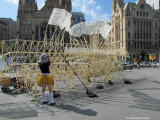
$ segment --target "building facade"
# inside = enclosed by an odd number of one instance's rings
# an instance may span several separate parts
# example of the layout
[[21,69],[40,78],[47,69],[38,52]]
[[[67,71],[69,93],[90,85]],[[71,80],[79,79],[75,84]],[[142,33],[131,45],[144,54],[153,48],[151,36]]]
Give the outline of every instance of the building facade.
[[73,25],[77,24],[81,22],[85,22],[84,15],[83,13],[79,12],[72,12],[72,15]]
[[[50,25],[47,26],[49,18],[52,12],[53,8],[61,8],[65,9],[69,12],[73,11],[72,10],[72,5],[71,0],[47,0],[45,1],[45,5],[40,9],[42,10],[38,10],[37,3],[35,0],[19,0],[18,14],[17,19],[17,37],[18,39],[33,40],[43,40],[46,32],[47,31],[47,39],[50,39],[55,30],[55,27]],[[47,30],[45,29],[47,28]]]
[[15,39],[16,37],[16,22],[10,18],[0,18],[0,20],[6,24],[7,25],[6,30],[7,31],[6,34],[6,40]]
[[159,39],[159,27],[158,29],[159,23],[159,11],[154,9],[154,7],[151,7],[148,3],[147,5],[146,0],[139,0],[135,3],[130,3],[124,4],[124,0],[113,0],[112,3],[111,21],[112,29],[110,33],[109,44],[110,49],[117,51],[117,55],[118,53],[121,57],[119,58],[122,60],[128,60],[128,59],[132,60],[136,58],[143,60],[149,60],[149,54],[156,54],[158,57]]
[[7,24],[3,22],[0,20],[0,40],[6,40],[7,28]]

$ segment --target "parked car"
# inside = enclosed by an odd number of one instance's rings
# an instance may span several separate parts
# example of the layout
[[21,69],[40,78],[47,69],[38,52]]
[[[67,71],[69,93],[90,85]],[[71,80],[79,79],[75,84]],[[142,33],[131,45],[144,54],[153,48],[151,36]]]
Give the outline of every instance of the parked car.
[[129,70],[133,69],[133,65],[131,61],[122,61],[122,63],[121,63],[123,67],[124,70]]
[[151,66],[150,62],[145,61],[141,61],[143,62],[140,62],[140,67],[151,67]]

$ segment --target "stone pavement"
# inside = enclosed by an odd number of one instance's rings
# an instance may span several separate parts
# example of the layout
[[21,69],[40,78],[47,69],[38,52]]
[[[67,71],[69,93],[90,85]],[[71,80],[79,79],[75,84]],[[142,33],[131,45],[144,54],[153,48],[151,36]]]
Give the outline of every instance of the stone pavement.
[[40,97],[34,102],[30,102],[30,96],[26,93],[14,95],[15,94],[2,93],[4,92],[0,91],[0,120],[8,120],[12,119],[21,120],[160,120],[160,69],[147,68],[145,69],[141,69],[127,70],[123,72],[126,78],[126,79],[130,80],[134,83],[130,85],[123,84],[121,83],[117,83],[112,86],[108,86],[106,85],[104,89],[97,90],[93,89],[95,93],[100,97],[96,98],[90,98],[86,96],[84,89],[77,89],[73,91],[69,94],[65,92],[61,94],[61,97],[55,99],[56,104],[55,106],[43,105],[41,104]]

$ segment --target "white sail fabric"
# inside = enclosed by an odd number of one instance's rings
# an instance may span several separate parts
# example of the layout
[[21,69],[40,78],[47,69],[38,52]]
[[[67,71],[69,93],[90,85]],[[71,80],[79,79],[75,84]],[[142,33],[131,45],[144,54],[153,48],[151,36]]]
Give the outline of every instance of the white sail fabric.
[[82,23],[77,24],[72,27],[71,27],[70,31],[69,31],[71,35],[73,35],[77,37],[79,37],[83,34],[86,35],[101,34],[105,40],[106,38],[107,40],[110,31],[111,29],[111,25],[107,24],[104,22],[95,22],[91,24],[86,25],[85,22],[80,22]]
[[108,39],[109,35],[109,33],[111,30],[112,26],[108,24],[105,24],[104,26],[100,28],[100,32],[104,39]]
[[69,31],[71,23],[71,20],[72,14],[65,10],[66,9],[54,8],[50,17],[48,24],[53,25],[59,26],[62,30],[63,29],[65,28],[66,31]]

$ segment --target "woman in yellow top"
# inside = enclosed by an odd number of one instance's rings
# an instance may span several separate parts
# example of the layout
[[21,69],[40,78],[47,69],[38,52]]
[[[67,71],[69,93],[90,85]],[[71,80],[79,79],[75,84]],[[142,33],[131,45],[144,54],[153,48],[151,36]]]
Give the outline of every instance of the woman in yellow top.
[[53,100],[53,90],[52,88],[54,84],[54,80],[53,77],[50,72],[49,67],[50,65],[51,67],[52,63],[49,57],[46,53],[43,53],[42,55],[41,53],[40,60],[38,63],[39,67],[40,67],[41,73],[39,77],[38,84],[38,85],[42,87],[42,93],[41,91],[42,100],[42,104],[46,104],[49,102],[45,100],[45,96],[46,86],[48,87],[49,91],[49,95],[50,105],[54,105],[55,103]]

